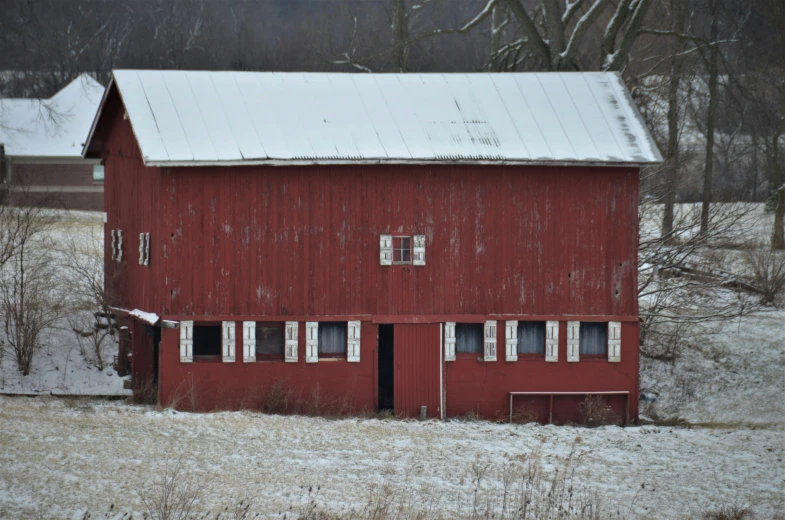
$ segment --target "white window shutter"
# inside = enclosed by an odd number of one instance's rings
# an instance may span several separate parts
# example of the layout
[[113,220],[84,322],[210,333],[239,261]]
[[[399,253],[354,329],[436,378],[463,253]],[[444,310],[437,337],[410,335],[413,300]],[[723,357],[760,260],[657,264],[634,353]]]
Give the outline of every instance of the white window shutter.
[[222,358],[223,362],[235,362],[236,331],[236,323],[233,321],[222,321]]
[[347,362],[360,362],[361,326],[361,321],[349,321],[347,325],[348,342],[347,343]]
[[579,362],[579,357],[580,345],[579,341],[580,329],[580,321],[568,321],[567,326],[567,362]]
[[392,245],[392,235],[380,235],[380,265],[392,265],[393,250]]
[[193,356],[192,352],[193,348],[193,321],[180,321],[180,360],[184,363],[189,363],[193,361]]
[[286,322],[285,329],[285,362],[292,362],[296,363],[298,360],[298,332],[299,322]]
[[425,236],[421,235],[415,235],[413,238],[413,265],[423,266],[426,265],[425,258]]
[[518,331],[518,320],[512,320],[510,321],[506,321],[505,329],[506,347],[506,361],[517,361]]
[[243,362],[256,362],[256,321],[243,321],[243,335],[242,339],[243,343]]
[[150,233],[145,233],[144,250],[144,264],[145,266],[149,266],[150,260]]
[[139,259],[138,261],[139,265],[144,265],[145,240],[145,234],[143,233],[139,233]]
[[314,363],[318,362],[318,322],[306,322],[306,363]]
[[497,361],[497,321],[486,321],[484,329],[484,361]]
[[558,362],[559,329],[559,321],[546,321],[546,339],[545,362]]
[[608,362],[620,362],[621,348],[621,322],[615,321],[608,322]]
[[444,325],[444,350],[445,348],[444,357],[445,361],[455,361],[456,345],[456,336],[455,331],[456,327],[456,323],[452,322],[446,322]]
[[123,259],[123,232],[120,228],[117,231],[117,255],[116,260],[121,263]]
[[117,259],[117,230],[112,229],[111,232],[111,246],[112,254],[111,259],[114,261],[118,260]]

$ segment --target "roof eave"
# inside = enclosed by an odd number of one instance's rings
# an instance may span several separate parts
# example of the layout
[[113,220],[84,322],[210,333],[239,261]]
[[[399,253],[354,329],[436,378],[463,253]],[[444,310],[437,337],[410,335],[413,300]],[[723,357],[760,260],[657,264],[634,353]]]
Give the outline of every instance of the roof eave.
[[663,161],[620,162],[598,161],[518,160],[494,159],[454,159],[450,160],[400,159],[259,159],[260,160],[216,161],[166,161],[144,160],[145,165],[149,167],[215,167],[258,166],[298,166],[321,165],[329,166],[334,165],[453,165],[457,164],[468,165],[499,165],[531,166],[576,167],[632,167],[639,168],[658,165]]
[[103,110],[105,103],[114,84],[114,76],[112,75],[109,84],[104,91],[102,98],[95,115],[89,132],[81,151],[81,157],[84,158],[91,142],[99,120]]

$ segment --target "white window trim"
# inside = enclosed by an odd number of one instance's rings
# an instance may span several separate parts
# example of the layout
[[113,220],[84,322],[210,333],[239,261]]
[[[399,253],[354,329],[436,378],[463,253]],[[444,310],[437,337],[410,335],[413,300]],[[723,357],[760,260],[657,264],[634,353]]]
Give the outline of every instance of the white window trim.
[[183,363],[189,363],[193,362],[193,326],[194,322],[189,320],[190,321],[181,321],[179,326],[180,330],[180,361]]
[[425,255],[425,243],[426,237],[423,235],[414,235],[412,238],[412,264],[416,266],[426,266]]
[[347,321],[347,362],[360,362],[361,334],[361,321]]
[[444,361],[455,361],[456,357],[456,322],[446,322],[444,325]]
[[298,344],[299,322],[285,322],[285,362],[294,363],[298,362]]
[[567,326],[567,362],[580,362],[580,321],[568,321]]
[[484,361],[489,362],[493,362],[497,361],[497,321],[493,320],[485,321],[484,330]]
[[256,321],[243,321],[243,335],[242,339],[243,343],[243,363],[249,363],[256,362]]
[[380,265],[387,266],[392,265],[392,259],[393,255],[392,250],[392,235],[384,234],[380,236]]
[[558,362],[559,356],[559,321],[546,321],[546,338],[545,361],[548,362]]
[[235,362],[236,336],[236,323],[233,321],[222,321],[222,361],[226,363]]
[[319,322],[306,322],[306,363],[318,363],[319,358],[318,351],[318,332]]
[[616,321],[608,322],[608,329],[607,334],[608,340],[607,347],[608,361],[611,362],[617,363],[621,362],[621,332],[622,326],[621,322]]
[[518,360],[517,350],[518,344],[518,320],[510,320],[505,323],[506,362],[514,362]]

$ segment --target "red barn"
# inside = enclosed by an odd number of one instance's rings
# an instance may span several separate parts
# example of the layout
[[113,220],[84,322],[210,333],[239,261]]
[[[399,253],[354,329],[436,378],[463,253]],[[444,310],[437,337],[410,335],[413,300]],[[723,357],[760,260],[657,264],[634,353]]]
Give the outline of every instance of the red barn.
[[134,388],[155,382],[161,404],[208,409],[258,408],[275,396],[287,396],[292,407],[311,410],[392,410],[406,416],[450,417],[473,413],[492,419],[516,413],[546,421],[577,420],[584,396],[602,392],[619,419],[637,417],[638,363],[637,245],[639,168],[662,160],[618,74],[610,73],[430,74],[347,74],[159,71],[116,71],[84,150],[87,157],[100,157],[105,165],[106,274],[122,308],[128,310]]

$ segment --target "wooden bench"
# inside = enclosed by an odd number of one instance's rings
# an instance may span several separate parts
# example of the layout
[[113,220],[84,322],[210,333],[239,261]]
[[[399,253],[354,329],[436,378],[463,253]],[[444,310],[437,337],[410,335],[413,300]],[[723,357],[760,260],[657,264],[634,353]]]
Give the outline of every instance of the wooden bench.
[[549,419],[548,423],[552,424],[553,408],[553,404],[554,396],[574,396],[615,395],[622,395],[626,397],[625,402],[625,412],[624,423],[626,426],[629,422],[629,391],[575,391],[573,392],[510,392],[510,424],[513,420],[513,400],[515,396],[549,396]]

